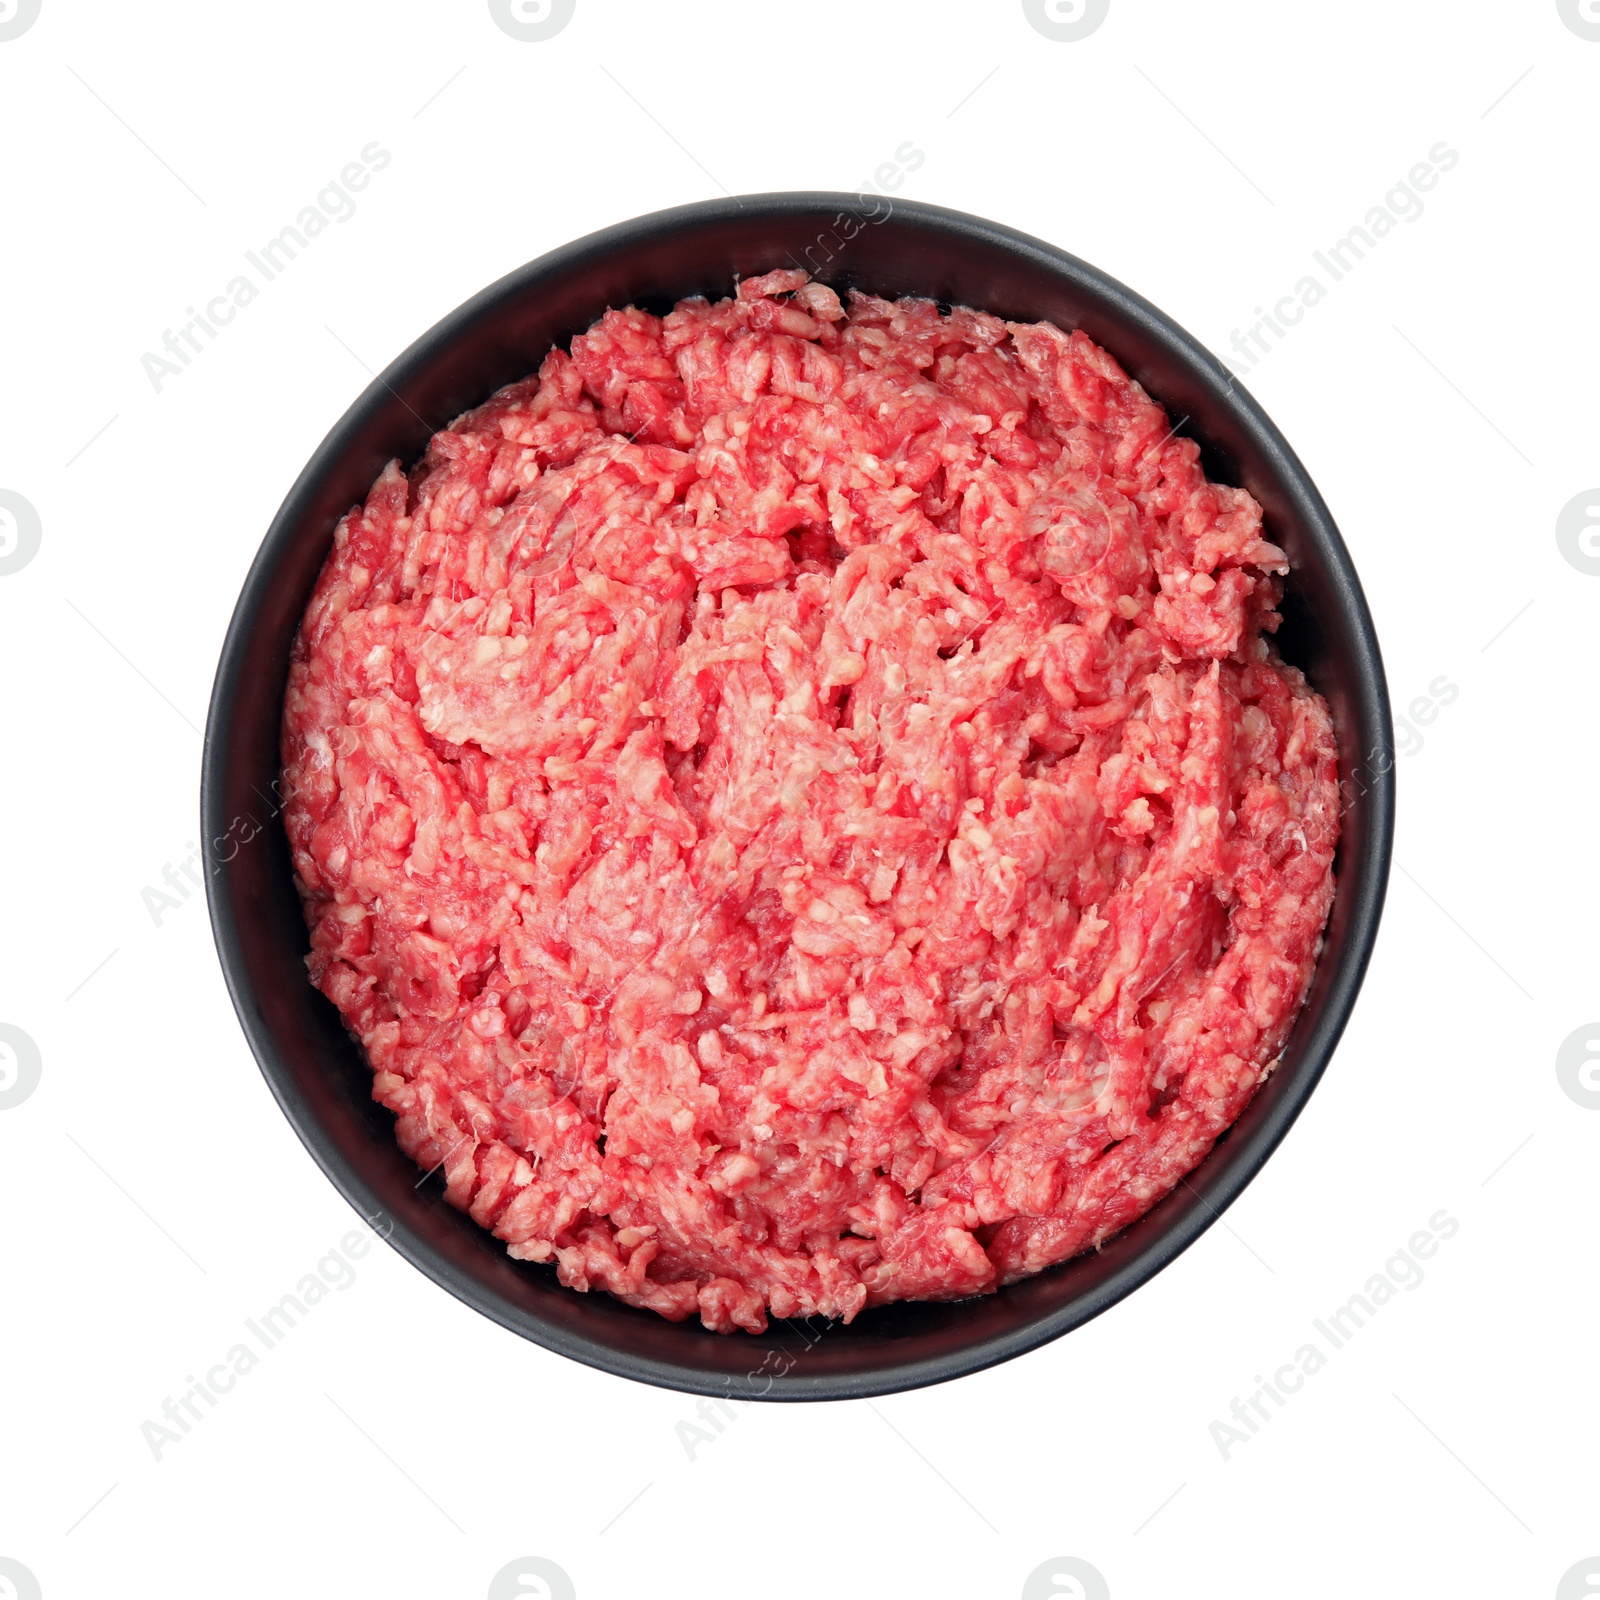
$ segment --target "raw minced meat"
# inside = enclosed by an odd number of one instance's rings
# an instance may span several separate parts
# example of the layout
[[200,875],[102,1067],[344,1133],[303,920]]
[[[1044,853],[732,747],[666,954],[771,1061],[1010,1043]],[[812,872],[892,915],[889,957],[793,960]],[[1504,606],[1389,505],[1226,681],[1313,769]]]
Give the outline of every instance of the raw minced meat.
[[1328,707],[1268,644],[1285,564],[1248,493],[1211,483],[1160,407],[1083,333],[853,294],[780,270],[658,316],[619,310],[435,438],[410,475],[393,463],[341,524],[294,649],[283,729],[287,827],[311,933],[310,974],[362,1044],[403,1148],[518,1259],[555,1262],[561,1281],[727,1332],[795,1314],[850,1318],[875,1303],[979,1294],[1092,1248],[1145,1212],[1202,1159],[1271,1068],[1306,993],[1333,891],[1338,768]]

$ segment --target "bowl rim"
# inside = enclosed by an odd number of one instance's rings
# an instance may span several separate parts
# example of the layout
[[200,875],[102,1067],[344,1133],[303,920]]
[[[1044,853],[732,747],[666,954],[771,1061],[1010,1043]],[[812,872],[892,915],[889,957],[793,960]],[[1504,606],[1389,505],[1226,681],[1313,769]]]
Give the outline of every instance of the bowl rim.
[[[787,1400],[862,1398],[920,1387],[984,1370],[1043,1345],[1103,1313],[1160,1272],[1201,1236],[1243,1192],[1287,1134],[1323,1075],[1354,1006],[1374,948],[1389,878],[1395,810],[1393,727],[1382,657],[1362,588],[1334,519],[1307,472],[1273,422],[1227,367],[1165,313],[1099,269],[1058,247],[1007,226],[945,207],[873,195],[890,210],[882,222],[903,219],[939,233],[962,236],[1031,263],[1088,291],[1188,371],[1250,440],[1326,565],[1348,641],[1362,748],[1371,748],[1361,773],[1368,822],[1362,855],[1342,865],[1335,893],[1353,898],[1339,958],[1292,1070],[1293,1080],[1247,1137],[1229,1145],[1225,1172],[1199,1203],[1177,1213],[1113,1274],[1056,1308],[1001,1334],[975,1340],[936,1357],[879,1365],[864,1373],[807,1374],[802,1366],[774,1377],[756,1398]],[[613,224],[546,252],[486,286],[419,336],[368,384],[324,437],[284,497],[247,572],[220,653],[204,734],[200,796],[210,920],[223,977],[251,1051],[280,1109],[330,1182],[369,1223],[381,1213],[378,1193],[335,1143],[298,1087],[255,1000],[239,931],[242,914],[228,874],[211,857],[227,832],[225,772],[230,751],[230,711],[239,688],[245,650],[281,562],[298,536],[316,486],[338,463],[364,418],[403,391],[408,378],[486,314],[549,276],[696,224],[853,210],[867,197],[840,192],[802,190],[738,195],[663,209]],[[724,1396],[728,1380],[698,1367],[618,1350],[603,1340],[555,1325],[500,1296],[391,1213],[379,1233],[410,1263],[471,1308],[536,1344],[616,1376],[694,1394]]]

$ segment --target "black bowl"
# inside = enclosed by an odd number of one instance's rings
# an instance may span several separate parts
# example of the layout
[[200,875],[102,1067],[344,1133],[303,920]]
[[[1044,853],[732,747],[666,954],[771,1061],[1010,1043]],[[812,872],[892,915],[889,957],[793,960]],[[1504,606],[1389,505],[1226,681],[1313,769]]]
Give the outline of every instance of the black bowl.
[[[536,1343],[612,1373],[692,1392],[786,1399],[847,1399],[907,1389],[973,1372],[1038,1346],[1102,1313],[1175,1258],[1234,1200],[1284,1136],[1323,1072],[1353,1005],[1376,935],[1389,868],[1394,800],[1392,728],[1380,655],[1360,585],[1327,507],[1277,429],[1216,359],[1154,307],[1068,253],[985,220],[921,204],[826,192],[736,197],[660,212],[601,231],[518,269],[442,320],[371,384],[325,439],[285,499],[246,579],[221,655],[206,731],[201,796],[211,916],[221,965],[246,1036],[285,1115],[335,1186],[415,1265],[470,1306]],[[1277,1070],[1190,1179],[1103,1248],[983,1298],[953,1303],[907,1303],[865,1312],[851,1326],[775,1322],[766,1334],[721,1336],[558,1285],[552,1268],[511,1261],[500,1242],[445,1202],[438,1177],[424,1181],[396,1145],[391,1115],[370,1099],[370,1070],[332,1005],[309,986],[303,961],[309,947],[278,812],[279,720],[292,638],[338,521],[392,458],[415,462],[433,432],[507,382],[522,377],[607,309],[634,303],[660,312],[687,295],[725,296],[738,278],[797,262],[837,287],[856,286],[890,297],[918,295],[1083,331],[1110,350],[1201,446],[1212,479],[1247,488],[1265,508],[1268,534],[1292,559],[1280,646],[1330,702],[1338,731],[1345,801],[1335,904],[1312,990]]]

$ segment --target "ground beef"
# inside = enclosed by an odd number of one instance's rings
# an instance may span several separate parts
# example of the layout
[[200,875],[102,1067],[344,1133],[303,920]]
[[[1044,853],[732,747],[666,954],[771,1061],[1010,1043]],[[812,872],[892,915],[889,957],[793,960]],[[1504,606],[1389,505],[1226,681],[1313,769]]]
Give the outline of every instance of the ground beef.
[[1088,337],[916,299],[890,303],[777,271],[666,315],[618,310],[434,439],[414,472],[393,463],[342,524],[297,638],[282,728],[289,838],[311,932],[310,974],[363,1045],[403,1148],[518,1259],[555,1262],[561,1281],[726,1332],[797,1314],[849,1318],[874,1303],[979,1294],[1090,1249],[1146,1211],[1201,1160],[1271,1068],[1305,995],[1330,903],[1338,818],[1336,752],[1327,706],[1268,645],[1285,565],[1248,493],[1210,483],[1161,409]]

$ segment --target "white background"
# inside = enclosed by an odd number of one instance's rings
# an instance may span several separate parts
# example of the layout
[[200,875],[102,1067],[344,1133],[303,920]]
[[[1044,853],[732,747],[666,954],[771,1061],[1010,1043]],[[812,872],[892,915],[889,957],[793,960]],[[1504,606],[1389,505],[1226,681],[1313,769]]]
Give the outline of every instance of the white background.
[[[1600,479],[1594,112],[1600,54],[1545,1],[1454,3],[1119,0],[1085,41],[1052,43],[1013,0],[967,3],[583,0],[557,38],[517,43],[478,0],[449,4],[119,5],[47,0],[34,27],[0,46],[0,482],[39,510],[40,554],[0,582],[0,838],[5,839],[0,1018],[38,1043],[41,1085],[0,1119],[0,1555],[27,1567],[45,1596],[480,1596],[513,1557],[558,1562],[581,1598],[1016,1595],[1050,1557],[1092,1562],[1114,1597],[1553,1596],[1572,1564],[1597,1554],[1594,1198],[1600,1115],[1562,1092],[1554,1066],[1560,1041],[1595,1017],[1598,578],[1562,560],[1553,531],[1560,508]],[[1442,140],[1460,162],[1247,380],[1321,484],[1367,585],[1399,712],[1442,677],[1457,692],[1404,742],[1396,872],[1371,974],[1328,1076],[1278,1154],[1225,1219],[1163,1275],[1088,1328],[990,1373],[873,1403],[749,1408],[691,1460],[676,1430],[695,1402],[563,1362],[467,1311],[383,1246],[159,1462],[140,1429],[356,1223],[277,1112],[230,1012],[198,895],[154,923],[141,897],[197,840],[198,731],[235,593],[276,506],[317,442],[376,371],[470,293],[544,250],[631,215],[728,191],[856,187],[908,140],[927,158],[899,192],[992,217],[1073,250],[1148,296],[1219,353]],[[348,220],[331,227],[158,394],[140,362],[374,139],[393,155]],[[1461,1226],[1403,1292],[1226,1461],[1209,1429],[1442,1208]]]

